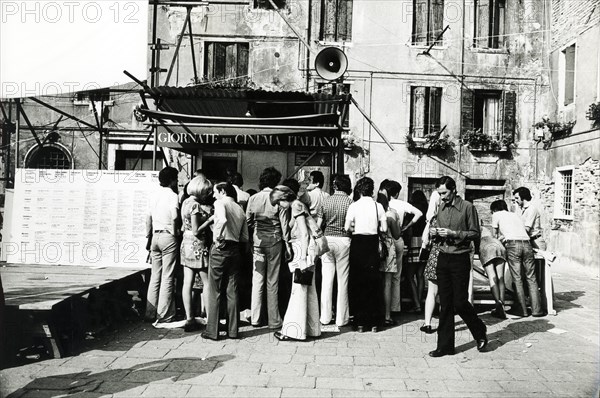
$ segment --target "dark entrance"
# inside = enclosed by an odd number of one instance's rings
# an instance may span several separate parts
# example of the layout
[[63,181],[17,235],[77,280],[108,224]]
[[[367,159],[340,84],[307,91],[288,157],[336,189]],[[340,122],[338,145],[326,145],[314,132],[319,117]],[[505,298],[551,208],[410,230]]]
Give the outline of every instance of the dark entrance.
[[202,169],[206,176],[211,180],[215,182],[222,182],[226,180],[226,171],[229,170],[237,171],[237,157],[210,157],[204,156],[202,160]]

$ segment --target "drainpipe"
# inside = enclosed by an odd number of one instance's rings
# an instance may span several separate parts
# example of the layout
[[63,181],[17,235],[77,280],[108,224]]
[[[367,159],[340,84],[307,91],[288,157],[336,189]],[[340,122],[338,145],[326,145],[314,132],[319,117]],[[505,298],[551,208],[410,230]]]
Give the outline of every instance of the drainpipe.
[[463,102],[462,91],[464,88],[464,79],[465,81],[464,66],[465,42],[464,38],[465,36],[466,5],[466,1],[464,0],[462,2],[463,11],[462,24],[461,57],[460,89],[459,106],[459,111],[461,116],[459,120],[459,140],[458,161],[458,165],[459,174],[462,174],[462,167],[461,163],[462,159],[462,131],[463,127],[462,108]]
[[[311,40],[312,18],[312,0],[308,0],[308,16],[307,25],[308,23],[307,30],[307,41],[310,45]],[[311,77],[309,64],[310,60],[310,51],[307,47],[306,52],[306,91],[308,92],[310,89],[310,81]]]

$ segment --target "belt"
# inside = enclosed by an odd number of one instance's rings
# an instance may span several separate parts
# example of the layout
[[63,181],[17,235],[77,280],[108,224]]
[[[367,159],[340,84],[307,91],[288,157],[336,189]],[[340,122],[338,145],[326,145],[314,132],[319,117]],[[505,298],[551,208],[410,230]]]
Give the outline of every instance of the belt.
[[164,230],[155,230],[152,232],[157,233],[170,233],[170,231],[168,230],[162,229]]
[[506,240],[504,241],[506,242],[530,242],[530,239],[508,239]]

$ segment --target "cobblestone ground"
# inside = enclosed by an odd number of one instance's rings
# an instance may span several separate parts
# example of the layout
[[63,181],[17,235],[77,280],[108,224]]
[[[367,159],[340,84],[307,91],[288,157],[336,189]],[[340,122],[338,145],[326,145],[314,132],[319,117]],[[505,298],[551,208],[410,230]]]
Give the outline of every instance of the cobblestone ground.
[[479,354],[463,322],[457,323],[457,355],[432,359],[426,354],[435,347],[435,335],[426,335],[417,330],[422,323],[415,315],[401,315],[398,326],[376,333],[357,333],[346,327],[339,333],[327,332],[319,340],[303,342],[278,342],[267,329],[242,328],[241,339],[213,341],[201,339],[200,332],[185,333],[180,329],[155,329],[146,324],[135,324],[95,341],[93,347],[74,357],[41,361],[0,371],[0,397],[138,397],[193,397],[197,396],[232,397],[459,397],[598,397],[599,379],[599,276],[583,269],[554,269],[556,316],[499,321],[485,312],[480,315],[488,327],[490,350]]

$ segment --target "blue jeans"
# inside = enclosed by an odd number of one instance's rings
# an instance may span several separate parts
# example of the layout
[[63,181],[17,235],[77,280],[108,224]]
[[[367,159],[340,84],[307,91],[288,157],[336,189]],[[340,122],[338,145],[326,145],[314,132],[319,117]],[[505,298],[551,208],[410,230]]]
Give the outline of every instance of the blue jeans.
[[153,234],[151,247],[152,263],[152,271],[148,289],[145,319],[151,320],[155,318],[160,321],[168,322],[172,320],[175,315],[175,304],[173,299],[174,287],[174,274],[176,262],[178,254],[178,242],[175,236],[167,232],[161,232]]
[[527,240],[507,240],[505,243],[509,268],[514,282],[517,298],[521,306],[522,314],[527,316],[526,298],[523,283],[522,270],[525,270],[525,278],[528,285],[532,309],[532,314],[537,315],[542,314],[543,310],[541,304],[541,298],[535,274],[535,266],[534,255],[531,243]]

